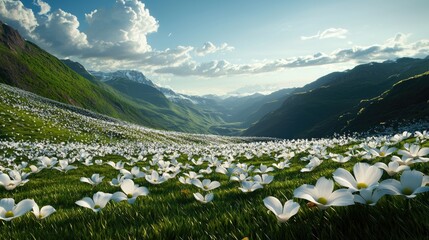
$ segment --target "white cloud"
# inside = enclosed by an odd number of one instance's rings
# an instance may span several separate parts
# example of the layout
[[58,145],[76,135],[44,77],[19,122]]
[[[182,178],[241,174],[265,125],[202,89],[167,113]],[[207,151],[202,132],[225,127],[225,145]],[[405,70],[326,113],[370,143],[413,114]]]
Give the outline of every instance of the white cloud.
[[49,11],[50,13],[51,8],[49,4],[41,0],[38,0],[33,3],[41,8],[39,13],[37,14],[41,15],[44,15],[48,13]]
[[172,66],[162,67],[154,71],[158,73],[169,74],[180,76],[191,76],[214,77],[248,74],[253,74],[271,72],[275,72],[290,68],[306,67],[324,65],[338,63],[361,63],[375,61],[381,61],[403,57],[426,57],[429,53],[429,40],[422,40],[410,43],[407,40],[407,35],[399,33],[394,37],[389,39],[383,44],[376,44],[369,46],[355,46],[351,48],[335,50],[329,54],[321,53],[317,53],[313,55],[303,56],[260,62],[249,64],[234,64],[224,60],[214,61],[203,63],[198,63],[195,61],[186,62],[178,66]]
[[[211,78],[224,76],[252,74],[283,71],[283,69],[344,63],[360,63],[374,61],[381,61],[405,56],[412,57],[424,57],[429,55],[429,39],[424,39],[414,42],[409,42],[407,34],[398,34],[382,43],[368,46],[361,46],[355,45],[345,49],[340,49],[327,53],[316,53],[312,55],[292,57],[273,60],[258,61],[247,64],[240,64],[232,63],[226,60],[217,60],[206,62],[198,62],[196,57],[223,51],[230,51],[234,48],[225,43],[218,46],[210,42],[206,42],[202,47],[196,49],[191,46],[179,46],[162,50],[153,50],[147,41],[148,35],[157,31],[159,26],[158,21],[149,13],[144,4],[137,0],[117,0],[115,5],[108,9],[99,9],[85,15],[89,25],[85,31],[79,30],[80,22],[76,16],[60,9],[53,11],[48,10],[41,0],[37,2],[44,14],[36,17],[31,9],[25,7],[19,0],[0,0],[0,19],[13,27],[17,28],[23,35],[59,57],[73,57],[88,67],[97,70],[134,69],[138,69],[150,74],[157,74],[165,76],[194,76]],[[317,38],[344,37],[348,30],[339,28],[331,28],[308,38]]]
[[[161,51],[157,51],[153,50],[148,52],[143,53],[139,53],[123,56],[120,60],[117,55],[116,58],[94,57],[93,53],[89,53],[91,57],[85,57],[80,60],[82,64],[83,64],[90,69],[98,70],[102,70],[109,69],[107,70],[122,69],[138,69],[147,73],[153,72],[153,71],[161,66],[178,66],[187,62],[191,61],[192,58],[190,54],[193,50],[193,47],[187,46],[179,46],[173,49],[168,49]],[[103,56],[103,53],[100,54]]]
[[279,89],[279,88],[280,87],[275,84],[254,84],[252,85],[246,85],[242,87],[238,88],[233,91],[226,93],[226,95],[233,96],[242,96],[251,95],[256,93],[265,94],[269,94]]
[[11,0],[0,0],[0,20],[4,22],[17,29],[20,33],[26,37],[29,37],[34,29],[38,26],[38,22],[31,9],[26,8],[21,1]]
[[119,46],[124,46],[128,48],[124,51],[134,51],[140,53],[150,51],[151,49],[147,42],[147,35],[158,30],[159,25],[156,19],[150,15],[149,10],[145,8],[145,4],[137,0],[118,0],[112,8],[95,10],[89,14],[85,15],[88,26],[86,33],[91,40],[105,47],[112,45]]
[[346,38],[346,33],[347,35],[348,31],[347,29],[339,28],[329,28],[321,32],[319,31],[316,35],[310,36],[302,36],[301,39],[302,40],[318,39],[337,38],[343,39]]
[[198,56],[204,56],[208,54],[212,54],[217,52],[230,51],[234,50],[234,47],[230,46],[226,43],[221,44],[220,46],[216,46],[211,42],[206,42],[201,48],[197,48],[195,51]]
[[79,22],[77,17],[60,9],[46,15],[48,17],[39,20],[39,25],[35,31],[37,38],[38,42],[44,47],[49,49],[57,54],[64,56],[70,56],[74,55],[77,51],[87,49],[89,45],[86,34],[79,31]]

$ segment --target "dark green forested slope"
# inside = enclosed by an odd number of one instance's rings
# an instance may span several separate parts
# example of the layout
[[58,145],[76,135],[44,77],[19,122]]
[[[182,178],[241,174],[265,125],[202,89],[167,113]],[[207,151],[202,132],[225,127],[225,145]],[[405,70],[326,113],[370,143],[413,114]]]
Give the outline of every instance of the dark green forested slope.
[[348,122],[344,130],[355,131],[362,131],[367,130],[375,126],[386,123],[393,120],[410,120],[421,119],[429,117],[429,72],[398,82],[392,88],[375,98],[363,101],[359,104],[355,113]]
[[300,138],[323,137],[342,130],[360,102],[365,99],[370,99],[378,96],[390,88],[399,81],[425,72],[429,70],[429,59],[421,59],[403,58],[396,61],[388,61],[381,63],[371,63],[358,66],[343,73],[330,75],[327,81],[322,84],[316,85],[315,89],[296,93],[286,99],[280,108],[264,117],[244,133],[246,135],[265,136],[287,138]]

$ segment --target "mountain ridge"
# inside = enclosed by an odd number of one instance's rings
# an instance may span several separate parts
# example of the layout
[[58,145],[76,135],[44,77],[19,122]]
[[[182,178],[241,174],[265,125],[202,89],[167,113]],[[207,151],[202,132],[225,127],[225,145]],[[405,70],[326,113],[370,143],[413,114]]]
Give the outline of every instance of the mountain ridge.
[[401,58],[394,61],[386,61],[382,63],[371,63],[359,65],[350,70],[340,73],[333,73],[321,78],[322,83],[313,82],[311,86],[315,86],[315,88],[305,91],[298,91],[286,99],[280,108],[262,118],[255,124],[245,131],[243,135],[250,136],[262,136],[286,138],[302,138],[323,137],[331,135],[337,132],[341,132],[342,127],[346,124],[347,118],[342,117],[350,114],[353,109],[361,100],[375,97],[387,90],[400,80],[411,77],[429,70],[429,63],[428,59]]
[[[55,57],[34,44],[23,40],[17,31],[5,24],[1,24],[0,29],[0,73],[0,82],[26,90],[59,102],[70,104],[113,117],[157,129],[171,130],[198,133],[212,133],[209,127],[222,122],[208,113],[201,113],[194,109],[174,106],[169,104],[161,108],[143,100],[137,101],[131,97],[96,79],[88,80]],[[73,64],[78,67],[81,74],[85,73],[78,63]],[[25,42],[15,41],[17,38]]]

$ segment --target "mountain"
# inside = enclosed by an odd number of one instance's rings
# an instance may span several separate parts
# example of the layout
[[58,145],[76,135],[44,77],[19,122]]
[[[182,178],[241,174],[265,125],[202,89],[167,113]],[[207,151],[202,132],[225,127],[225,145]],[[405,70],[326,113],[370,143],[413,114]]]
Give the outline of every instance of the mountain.
[[223,98],[214,95],[208,96],[194,96],[178,93],[171,89],[158,86],[146,77],[143,73],[133,70],[119,70],[121,71],[109,72],[89,71],[93,76],[126,95],[138,99],[147,101],[160,107],[166,107],[168,100],[179,108],[192,109],[196,112],[208,114],[218,122],[210,127],[210,132],[226,135],[239,135],[245,129],[268,113],[277,109],[289,94],[296,89],[286,89],[278,91],[268,95],[256,94],[248,96],[238,96]]
[[124,94],[136,100],[150,103],[158,107],[168,107],[170,103],[168,99],[159,91],[155,87],[137,82],[128,80],[123,78],[117,78],[104,82],[108,85]]
[[393,87],[379,96],[375,97],[375,98],[363,101],[357,106],[356,111],[352,116],[350,120],[348,120],[344,130],[349,131],[365,131],[370,129],[375,126],[385,125],[393,121],[424,119],[429,117],[429,72],[403,80],[393,85]]
[[90,73],[98,79],[104,82],[109,81],[116,79],[127,79],[132,81],[150,86],[155,87],[155,86],[152,81],[147,78],[144,74],[138,71],[132,70],[117,70],[119,71],[111,72],[107,73],[98,71],[89,71]]
[[124,80],[128,80],[134,82],[139,83],[155,88],[160,92],[168,99],[173,102],[180,102],[185,101],[190,102],[194,104],[198,104],[200,102],[197,100],[203,100],[199,97],[193,96],[177,93],[171,89],[167,88],[161,87],[155,84],[140,71],[132,70],[117,70],[119,71],[109,72],[93,71],[89,71],[92,76],[103,82],[109,82],[120,79]]
[[77,62],[75,62],[69,59],[62,59],[61,62],[63,63],[71,69],[83,77],[91,81],[96,81],[96,77],[94,76],[86,70],[84,66]]
[[319,79],[315,82],[301,90],[297,91],[286,99],[280,108],[264,117],[244,132],[244,135],[253,136],[263,136],[287,138],[303,138],[322,137],[330,135],[336,132],[340,132],[347,123],[349,116],[363,99],[370,99],[380,95],[401,80],[420,74],[429,70],[429,59],[422,59],[402,58],[395,61],[386,61],[382,63],[372,63],[360,65],[350,70],[340,73],[333,73]]
[[272,93],[266,96],[259,102],[255,104],[255,108],[253,111],[249,111],[250,115],[246,116],[246,119],[243,124],[245,127],[249,127],[263,117],[268,114],[280,108],[283,103],[290,95],[294,93],[294,92],[298,90],[294,88],[291,88],[287,89],[282,89]]
[[[151,85],[150,81],[143,78],[141,73],[135,72],[118,72],[115,76],[133,77],[137,84],[130,88],[129,83],[124,84],[124,78],[110,79],[104,77],[105,83],[92,78],[92,74],[88,75],[86,71],[80,64],[66,61],[66,65],[53,56],[32,43],[24,40],[17,31],[7,25],[0,23],[0,83],[8,84],[53,100],[77,106],[120,119],[129,121],[153,128],[199,133],[211,133],[210,126],[224,123],[211,113],[197,111],[197,109],[178,106],[167,101],[163,95]],[[144,91],[131,91],[134,87]],[[74,70],[67,66],[71,66]]]
[[[217,103],[218,105],[223,107],[222,111],[224,112],[225,116],[225,120],[228,122],[240,122],[244,127],[248,127],[249,123],[252,123],[259,118],[280,106],[282,101],[286,98],[286,96],[293,92],[296,89],[284,89],[265,95],[258,93],[246,96],[233,96],[222,99],[220,98],[213,98]],[[262,108],[264,105],[269,106],[268,108]]]

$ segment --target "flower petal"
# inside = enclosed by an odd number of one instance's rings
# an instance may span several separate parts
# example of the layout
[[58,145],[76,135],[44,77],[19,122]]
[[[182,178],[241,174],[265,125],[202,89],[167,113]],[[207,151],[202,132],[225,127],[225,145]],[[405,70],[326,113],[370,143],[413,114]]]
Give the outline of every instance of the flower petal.
[[351,174],[350,172],[342,168],[338,168],[333,174],[333,177],[336,182],[342,186],[356,190],[357,186],[357,183],[355,179]]
[[42,207],[41,212],[40,210],[40,215],[43,217],[40,219],[43,219],[47,217],[53,213],[56,212],[56,209],[49,205]]
[[276,198],[272,196],[268,196],[270,197],[266,197],[263,201],[265,206],[276,215],[279,215],[283,213],[283,207],[280,201]]
[[93,209],[95,205],[94,201],[91,198],[87,197],[82,198],[84,199],[75,202],[75,204],[76,204],[82,207],[89,208]]
[[121,184],[121,188],[124,193],[127,194],[133,194],[134,190],[134,181],[130,179],[125,179]]
[[14,217],[18,217],[32,210],[33,207],[35,203],[34,200],[30,199],[27,199],[20,201],[16,206],[13,211],[14,215]]

